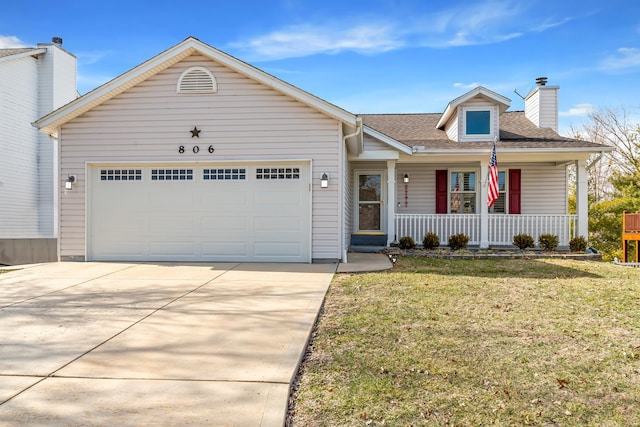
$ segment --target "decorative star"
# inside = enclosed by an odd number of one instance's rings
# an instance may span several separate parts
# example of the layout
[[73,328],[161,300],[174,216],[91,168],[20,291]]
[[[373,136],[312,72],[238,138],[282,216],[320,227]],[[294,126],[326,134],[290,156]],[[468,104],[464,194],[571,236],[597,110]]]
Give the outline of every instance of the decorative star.
[[190,130],[190,131],[192,134],[192,138],[196,137],[199,138],[199,133],[200,135],[201,130],[194,126],[193,130]]

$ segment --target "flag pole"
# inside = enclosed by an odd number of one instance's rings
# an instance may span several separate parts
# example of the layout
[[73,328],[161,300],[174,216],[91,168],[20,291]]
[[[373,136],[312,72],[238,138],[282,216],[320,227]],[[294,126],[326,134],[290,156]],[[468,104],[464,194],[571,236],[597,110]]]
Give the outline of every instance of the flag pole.
[[489,248],[489,243],[490,223],[488,215],[490,214],[489,210],[492,208],[499,195],[499,178],[497,161],[496,150],[496,144],[498,140],[497,134],[494,138],[493,144],[491,149],[490,160],[486,179],[487,185],[487,205],[486,230],[487,234],[486,239],[487,243],[486,243]]

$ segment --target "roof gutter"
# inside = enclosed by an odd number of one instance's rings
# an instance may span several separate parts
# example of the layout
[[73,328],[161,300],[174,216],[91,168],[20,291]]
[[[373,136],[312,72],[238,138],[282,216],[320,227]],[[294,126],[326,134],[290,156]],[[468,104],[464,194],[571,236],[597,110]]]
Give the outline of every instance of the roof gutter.
[[[545,153],[549,154],[571,152],[598,152],[588,147],[577,147],[573,148],[557,148],[553,149],[545,148],[501,148],[499,152],[506,153]],[[490,149],[490,147],[485,148],[467,149],[433,149],[431,148],[427,149],[421,146],[413,147],[413,154],[433,155],[436,154],[478,154],[487,153]],[[614,150],[605,150],[609,152]],[[604,150],[599,153],[604,153]]]

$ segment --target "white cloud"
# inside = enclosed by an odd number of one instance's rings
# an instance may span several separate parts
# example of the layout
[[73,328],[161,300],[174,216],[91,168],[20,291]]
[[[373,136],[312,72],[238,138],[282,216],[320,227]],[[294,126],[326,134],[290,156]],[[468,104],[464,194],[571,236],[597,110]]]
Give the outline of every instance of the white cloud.
[[525,4],[520,2],[500,1],[489,0],[475,4],[464,3],[464,5],[452,8],[427,16],[419,17],[420,25],[424,27],[424,22],[430,22],[428,27],[415,31],[415,35],[419,37],[419,45],[427,47],[441,48],[491,44],[499,43],[523,36],[527,33],[535,30],[527,22],[528,16]]
[[76,55],[78,59],[78,63],[81,65],[89,65],[94,64],[98,62],[113,52],[109,51],[86,51],[84,52],[78,52]]
[[618,55],[607,58],[601,64],[601,68],[607,71],[619,71],[631,68],[640,67],[640,49],[636,48],[631,48],[624,47],[617,49]]
[[0,35],[0,48],[20,48],[29,47],[29,45],[18,38],[19,37],[13,36],[8,36]]
[[445,41],[441,45],[441,47],[457,47],[479,45],[500,43],[515,38],[521,37],[524,34],[520,32],[516,32],[505,34],[475,33],[471,33],[466,31],[460,31],[453,37]]
[[543,32],[549,29],[557,27],[563,25],[568,22],[572,21],[575,18],[571,17],[567,17],[556,21],[552,21],[548,20],[533,28],[532,30],[538,32]]
[[468,84],[457,82],[453,84],[453,87],[458,88],[470,90],[474,89],[479,86],[486,86],[481,83],[477,82],[468,83]]
[[341,28],[331,25],[326,26],[318,25],[308,25],[292,26],[241,42],[232,43],[231,47],[251,52],[254,60],[271,60],[307,56],[322,53],[338,53],[342,51],[355,51],[361,53],[372,53],[383,52],[399,48],[403,43],[394,36],[392,27],[382,24],[368,24],[345,28]]
[[332,54],[349,51],[365,54],[375,54],[412,46],[439,48],[444,48],[501,43],[534,32],[541,32],[564,24],[574,19],[570,17],[540,22],[534,18],[526,3],[517,1],[485,0],[478,3],[452,7],[431,13],[410,15],[389,15],[382,18],[372,19],[364,15],[321,22],[309,22],[285,27],[230,44],[230,48],[238,49],[250,60],[273,60],[321,54]]
[[581,104],[577,104],[573,107],[568,109],[567,111],[562,111],[558,114],[563,117],[572,117],[587,116],[595,111],[594,105],[587,103],[583,103]]

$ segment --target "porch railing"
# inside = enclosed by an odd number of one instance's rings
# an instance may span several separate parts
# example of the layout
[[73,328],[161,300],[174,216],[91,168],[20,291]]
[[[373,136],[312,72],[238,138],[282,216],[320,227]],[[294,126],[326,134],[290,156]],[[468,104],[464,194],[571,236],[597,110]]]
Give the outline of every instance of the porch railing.
[[[559,246],[568,246],[570,240],[576,236],[576,229],[577,215],[507,215],[489,214],[488,233],[489,245],[496,245],[503,246],[512,245],[514,235],[522,233],[530,234],[536,242],[541,234],[550,234],[557,235],[559,240]],[[395,228],[398,238],[405,236],[411,236],[417,243],[421,243],[425,233],[434,231],[440,238],[441,244],[445,245],[450,235],[460,233],[466,234],[470,238],[469,245],[480,245],[480,231],[481,227],[480,214],[395,214]]]

